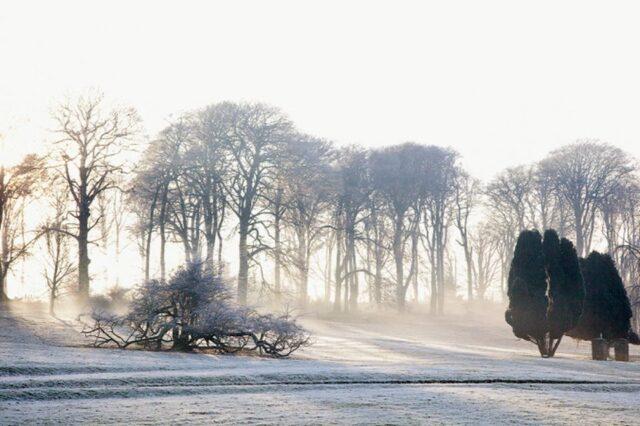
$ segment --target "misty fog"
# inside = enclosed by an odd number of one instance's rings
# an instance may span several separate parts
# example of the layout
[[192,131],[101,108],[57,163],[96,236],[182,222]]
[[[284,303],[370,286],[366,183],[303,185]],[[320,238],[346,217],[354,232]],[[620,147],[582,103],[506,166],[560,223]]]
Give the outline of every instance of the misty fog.
[[640,168],[636,126],[639,62],[632,53],[639,35],[631,3],[515,5],[511,2],[387,3],[220,2],[79,4],[64,2],[11,4],[0,13],[0,342],[0,424],[162,424],[166,423],[293,424],[504,424],[636,423],[640,398]]

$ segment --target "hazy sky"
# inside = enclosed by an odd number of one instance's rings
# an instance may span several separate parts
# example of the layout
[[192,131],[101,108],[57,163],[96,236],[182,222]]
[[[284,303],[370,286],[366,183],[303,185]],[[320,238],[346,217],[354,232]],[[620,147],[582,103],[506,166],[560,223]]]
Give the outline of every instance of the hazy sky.
[[303,131],[344,143],[378,146],[409,140],[455,147],[473,173],[485,179],[504,167],[538,159],[555,147],[585,137],[605,139],[640,157],[640,9],[634,1],[406,1],[229,1],[225,2],[59,1],[4,1],[0,7],[0,133],[6,133],[2,155],[14,156],[40,145],[46,134],[48,112],[62,96],[92,87],[101,89],[107,96],[138,108],[149,134],[155,134],[171,114],[223,100],[264,101],[282,107]]

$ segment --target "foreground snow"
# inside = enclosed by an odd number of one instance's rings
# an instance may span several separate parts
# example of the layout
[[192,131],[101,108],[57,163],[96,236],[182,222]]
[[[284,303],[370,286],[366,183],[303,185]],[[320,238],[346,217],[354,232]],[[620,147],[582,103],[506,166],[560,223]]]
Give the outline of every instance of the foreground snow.
[[289,359],[279,360],[242,356],[220,356],[201,354],[157,353],[86,348],[84,339],[67,323],[15,307],[0,314],[0,423],[132,423],[220,422],[274,423],[421,423],[425,422],[490,423],[513,421],[520,423],[567,423],[586,420],[591,423],[636,423],[640,415],[640,368],[638,348],[632,347],[632,363],[589,361],[589,345],[564,340],[555,359],[540,359],[531,344],[516,340],[497,314],[471,322],[455,316],[436,320],[417,315],[402,317],[392,315],[333,321],[307,317],[304,322],[314,335],[316,344]]

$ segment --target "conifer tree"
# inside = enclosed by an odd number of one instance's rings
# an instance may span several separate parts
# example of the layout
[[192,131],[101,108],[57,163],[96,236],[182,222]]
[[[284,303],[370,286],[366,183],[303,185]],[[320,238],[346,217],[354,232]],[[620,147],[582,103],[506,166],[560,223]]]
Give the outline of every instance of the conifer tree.
[[575,326],[581,314],[584,295],[583,282],[579,267],[577,253],[572,243],[565,238],[561,240],[555,230],[546,230],[542,240],[538,231],[522,231],[518,239],[509,275],[509,293],[510,305],[505,315],[506,321],[511,325],[515,336],[534,342],[544,358],[554,356],[564,334]]
[[582,340],[589,340],[600,337],[610,341],[620,338],[625,338],[636,344],[640,343],[638,336],[631,330],[631,322],[632,312],[629,300],[623,282],[612,258],[608,255],[593,251],[587,258],[581,260],[581,267],[585,283],[585,293],[583,313],[578,323],[567,335]]
[[560,241],[560,260],[565,276],[565,301],[567,309],[567,317],[564,329],[565,332],[575,327],[579,321],[582,314],[585,294],[584,282],[576,249],[571,241],[563,237]]
[[512,328],[515,336],[535,343],[544,357],[546,353],[545,337],[546,333],[546,314],[548,306],[547,289],[547,281],[541,235],[537,230],[524,230],[518,237],[508,277],[508,287],[509,307],[505,314],[506,321]]

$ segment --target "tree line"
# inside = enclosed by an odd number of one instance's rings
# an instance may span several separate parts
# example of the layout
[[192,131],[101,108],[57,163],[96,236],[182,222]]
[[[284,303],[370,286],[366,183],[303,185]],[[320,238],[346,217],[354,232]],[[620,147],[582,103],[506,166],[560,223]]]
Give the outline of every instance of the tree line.
[[[43,268],[52,296],[72,279],[74,290],[85,297],[90,294],[90,253],[95,244],[116,246],[113,262],[118,264],[124,238],[134,241],[142,260],[142,279],[166,279],[175,259],[168,259],[168,247],[181,247],[184,263],[201,261],[212,271],[236,275],[235,294],[240,304],[257,300],[306,306],[310,301],[310,282],[322,285],[322,304],[336,311],[355,311],[361,303],[404,309],[408,302],[427,301],[431,313],[443,314],[447,302],[463,293],[468,300],[483,300],[491,294],[506,296],[506,277],[520,230],[553,228],[574,240],[578,256],[584,256],[598,240],[603,240],[629,288],[633,300],[638,300],[638,267],[640,187],[633,158],[614,146],[596,141],[579,141],[556,150],[538,163],[506,169],[484,184],[463,169],[459,153],[450,148],[409,142],[370,150],[357,146],[338,147],[329,141],[300,132],[282,111],[266,104],[222,102],[178,116],[148,143],[140,143],[140,120],[133,109],[109,109],[101,97],[87,96],[56,109],[56,138],[47,157],[28,156],[20,165],[0,171],[1,297],[6,299],[7,278],[12,267],[44,240],[49,260]],[[22,208],[33,197],[48,200],[47,219],[20,233]],[[132,152],[138,153],[137,165],[126,164]],[[159,265],[159,277],[154,277],[153,265]],[[233,259],[237,271],[226,266]]]

